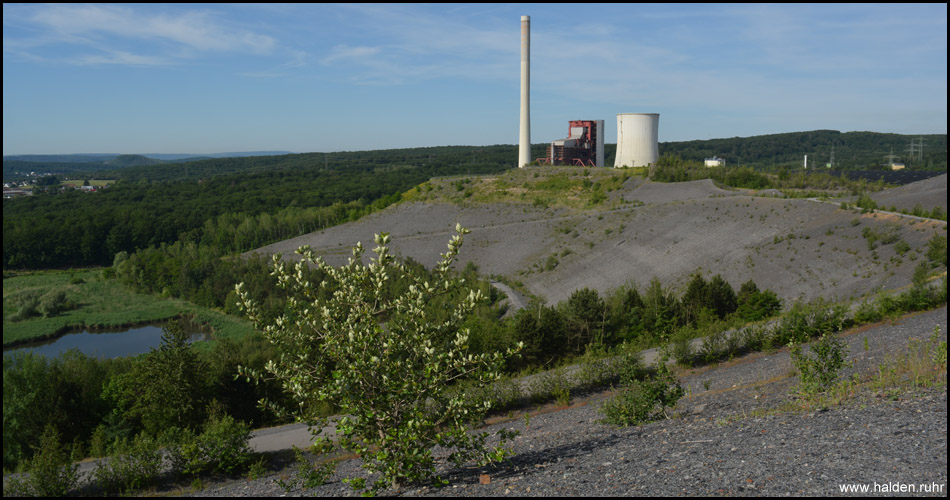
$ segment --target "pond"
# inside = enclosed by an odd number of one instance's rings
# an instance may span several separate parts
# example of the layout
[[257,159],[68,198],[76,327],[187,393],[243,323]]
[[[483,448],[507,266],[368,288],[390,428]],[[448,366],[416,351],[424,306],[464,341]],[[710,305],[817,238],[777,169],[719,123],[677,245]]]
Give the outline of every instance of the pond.
[[[131,356],[149,352],[153,348],[158,348],[161,344],[164,322],[125,328],[119,328],[68,333],[54,339],[18,345],[14,347],[4,349],[4,354],[20,351],[29,351],[51,358],[56,357],[74,347],[87,356],[101,358],[111,358]],[[186,321],[181,322],[189,336],[189,342],[211,340],[211,335],[200,330],[198,326]]]

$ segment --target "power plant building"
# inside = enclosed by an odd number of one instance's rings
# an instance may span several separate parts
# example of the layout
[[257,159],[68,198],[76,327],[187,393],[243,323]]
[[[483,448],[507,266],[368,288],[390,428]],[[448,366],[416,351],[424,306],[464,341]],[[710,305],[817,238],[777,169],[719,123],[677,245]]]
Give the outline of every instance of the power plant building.
[[571,120],[569,124],[569,134],[567,138],[554,141],[548,146],[547,157],[540,160],[553,165],[568,165],[604,167],[604,120]]
[[[623,113],[617,115],[617,146],[614,168],[650,166],[658,161],[658,129],[659,113]],[[571,120],[569,124],[568,138],[553,141],[548,149],[546,158],[537,159],[543,163],[604,167],[604,120]],[[523,167],[531,163],[530,109],[530,16],[521,16],[521,77],[518,167]]]
[[639,167],[648,166],[658,161],[658,129],[659,113],[623,113],[617,115],[617,147],[614,168],[627,167]]

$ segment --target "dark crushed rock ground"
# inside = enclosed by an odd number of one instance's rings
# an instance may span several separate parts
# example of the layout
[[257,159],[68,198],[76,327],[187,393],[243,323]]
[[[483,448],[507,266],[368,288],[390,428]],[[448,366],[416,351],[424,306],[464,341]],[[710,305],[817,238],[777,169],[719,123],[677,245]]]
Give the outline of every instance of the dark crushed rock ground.
[[[567,408],[548,408],[531,413],[528,423],[521,414],[486,427],[491,433],[503,427],[521,431],[513,443],[514,457],[496,467],[441,469],[450,485],[444,488],[411,487],[397,493],[408,496],[579,496],[844,495],[839,486],[849,484],[883,487],[926,485],[935,496],[947,496],[947,386],[903,392],[895,399],[866,392],[840,406],[823,410],[787,411],[796,380],[792,375],[787,350],[763,353],[682,374],[681,380],[690,392],[675,409],[675,418],[639,427],[617,428],[603,423],[599,407],[609,393],[591,395]],[[867,374],[892,354],[904,350],[909,338],[927,339],[938,325],[946,341],[947,307],[845,334],[857,371]],[[323,487],[286,492],[274,482],[291,474],[291,467],[254,481],[240,479],[207,485],[204,489],[185,494],[199,496],[340,496],[356,494],[339,478],[363,475],[357,460],[341,461],[334,476]],[[481,474],[487,474],[491,482],[480,485]],[[881,494],[872,489],[861,496]]]

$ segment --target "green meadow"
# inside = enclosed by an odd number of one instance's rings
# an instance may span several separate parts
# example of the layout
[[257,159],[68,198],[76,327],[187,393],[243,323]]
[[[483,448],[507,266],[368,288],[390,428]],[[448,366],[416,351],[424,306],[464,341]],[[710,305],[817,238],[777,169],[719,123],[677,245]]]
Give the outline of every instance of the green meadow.
[[236,338],[251,334],[254,328],[250,323],[210,309],[200,307],[184,300],[134,293],[113,279],[104,277],[101,268],[88,270],[46,271],[12,274],[5,274],[3,281],[3,343],[5,347],[25,342],[47,339],[69,332],[89,328],[125,327],[161,321],[180,316],[189,316],[199,323],[208,326],[216,338]]

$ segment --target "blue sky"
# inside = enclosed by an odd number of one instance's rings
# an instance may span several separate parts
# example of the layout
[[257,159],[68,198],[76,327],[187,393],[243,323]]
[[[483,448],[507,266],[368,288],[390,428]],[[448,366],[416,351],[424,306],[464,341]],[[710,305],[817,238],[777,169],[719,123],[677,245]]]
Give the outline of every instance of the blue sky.
[[743,136],[821,129],[922,134],[947,132],[947,4],[588,5],[572,4],[373,5],[73,4],[3,4],[3,154],[128,153],[204,153],[265,150],[315,152],[451,145],[516,144],[519,136],[520,16],[531,15],[532,142],[539,143],[566,137],[568,119],[605,119],[607,142],[616,142],[616,113],[660,112],[660,142]]

